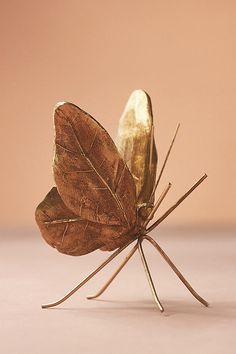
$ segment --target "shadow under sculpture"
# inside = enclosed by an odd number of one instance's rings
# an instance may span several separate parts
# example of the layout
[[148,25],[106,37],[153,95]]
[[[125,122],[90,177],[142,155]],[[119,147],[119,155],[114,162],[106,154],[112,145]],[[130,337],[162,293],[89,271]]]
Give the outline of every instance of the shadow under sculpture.
[[[54,302],[42,305],[42,308],[47,308],[54,307],[64,302],[76,292],[115,258],[123,251],[133,242],[135,242],[134,246],[125,258],[121,264],[106,283],[96,294],[92,296],[88,296],[87,299],[93,299],[97,298],[102,295],[116,277],[136,252],[138,250],[143,264],[154,300],[161,312],[163,312],[164,308],[161,303],[158,297],[152,278],[144,252],[142,244],[144,240],[146,240],[155,247],[155,248],[161,255],[179,278],[194,297],[201,303],[208,308],[208,302],[201,297],[193,288],[174,264],[156,241],[151,237],[147,234],[151,231],[157,226],[180,204],[197,186],[203,182],[207,175],[203,175],[175,204],[170,208],[155,222],[147,229],[145,234],[138,236],[136,240],[131,241],[127,244],[117,250],[109,257],[97,268],[86,278],[64,296],[58,300]],[[168,190],[166,187],[165,193],[163,193],[163,200]]]

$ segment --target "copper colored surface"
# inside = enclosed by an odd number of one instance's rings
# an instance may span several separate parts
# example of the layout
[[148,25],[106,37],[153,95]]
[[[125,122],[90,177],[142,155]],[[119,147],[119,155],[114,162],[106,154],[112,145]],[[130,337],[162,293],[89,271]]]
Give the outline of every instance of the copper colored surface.
[[[202,183],[207,176],[205,174],[197,183],[178,200],[176,204],[167,211],[165,217],[164,216],[159,219],[152,225],[147,229],[143,228],[137,233],[130,233],[133,235],[134,239],[137,238],[138,245],[140,255],[147,277],[149,283],[156,303],[161,311],[161,312],[165,311],[159,300],[156,291],[149,268],[142,247],[142,242],[145,237],[150,241],[152,240],[153,247],[156,247],[167,262],[180,278],[192,294],[202,303],[206,306],[209,304],[197,294],[191,286],[182,275],[177,268],[169,258],[164,252],[165,251],[160,250],[159,246],[155,244],[155,241],[150,238],[146,234],[153,230],[157,226],[195,189],[198,185]],[[70,291],[59,300],[42,305],[42,308],[48,308],[56,306],[62,303],[66,300],[82,287],[93,277],[107,264],[112,260],[118,256],[128,245],[134,241],[131,238],[131,241],[121,247],[117,250],[104,262],[83,280]],[[108,284],[112,281],[123,267],[123,264],[114,274]],[[165,194],[168,190],[167,188],[160,200],[164,198]],[[103,289],[106,289],[106,283]],[[124,266],[126,263],[124,261]]]
[[55,131],[55,151],[53,168],[56,185],[48,194],[44,200],[36,209],[36,220],[43,236],[48,243],[63,253],[76,256],[91,252],[99,248],[110,251],[125,245],[131,240],[135,238],[138,229],[136,207],[136,193],[133,178],[127,166],[119,154],[115,145],[109,135],[101,125],[89,115],[78,107],[69,103],[61,103],[56,106],[54,115]]
[[[36,220],[43,236],[47,243],[58,250],[58,251],[69,255],[78,256],[91,252],[99,248],[104,248],[108,250],[112,250],[121,246],[123,242],[127,243],[134,236],[127,233],[124,234],[124,227],[117,225],[106,225],[83,219],[69,210],[65,205],[57,191],[56,187],[53,187],[42,202],[38,205],[36,212]],[[122,234],[122,238],[118,236]]]
[[[35,217],[42,234],[46,241],[61,252],[70,255],[81,255],[89,253],[98,249],[111,251],[117,249],[112,255],[70,291],[58,300],[42,305],[43,308],[54,307],[64,302],[82,287],[131,243],[137,238],[138,249],[154,299],[161,312],[165,311],[157,294],[142,246],[144,236],[159,250],[158,246],[153,239],[145,235],[151,231],[165,219],[207,176],[206,174],[196,183],[161,217],[150,226],[148,225],[172,185],[169,183],[155,204],[155,191],[164,170],[178,130],[178,126],[155,184],[157,156],[155,147],[154,134],[150,99],[144,91],[136,89],[130,97],[120,121],[118,136],[118,142],[119,152],[109,135],[101,125],[88,114],[76,106],[70,103],[57,103],[54,116],[55,130],[55,151],[53,168],[55,180],[57,187],[52,188],[45,198],[36,209]],[[199,296],[185,279],[170,259],[165,255],[165,260],[175,271],[187,287],[198,300],[206,305],[206,301]],[[99,296],[109,285],[124,266],[135,251],[135,246],[130,254],[95,297]]]
[[131,228],[136,223],[136,197],[133,179],[126,165],[120,156],[114,143],[109,135],[102,126],[89,115],[79,108],[72,104],[68,103],[60,104],[55,110],[54,119],[56,136],[55,137],[55,154],[53,167],[55,180],[60,194],[65,204],[76,214],[87,220],[108,225],[121,225],[127,228]]

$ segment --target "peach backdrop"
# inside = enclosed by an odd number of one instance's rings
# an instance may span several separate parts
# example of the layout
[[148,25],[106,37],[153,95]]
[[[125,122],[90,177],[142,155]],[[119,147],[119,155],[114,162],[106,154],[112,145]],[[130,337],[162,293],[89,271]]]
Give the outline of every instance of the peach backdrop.
[[75,103],[86,110],[100,121],[114,139],[119,118],[128,97],[133,89],[144,88],[152,98],[155,120],[155,131],[160,161],[161,162],[177,123],[181,121],[181,129],[161,187],[171,180],[173,184],[172,190],[163,206],[163,210],[172,203],[206,171],[210,176],[204,183],[184,204],[169,217],[168,224],[235,224],[235,188],[236,166],[235,162],[236,106],[236,1],[156,1],[152,0],[140,1],[12,1],[1,2],[1,47],[1,147],[0,151],[1,171],[1,202],[0,225],[34,225],[34,208],[53,184],[51,172],[53,148],[53,135],[52,112],[54,103],[67,100]]

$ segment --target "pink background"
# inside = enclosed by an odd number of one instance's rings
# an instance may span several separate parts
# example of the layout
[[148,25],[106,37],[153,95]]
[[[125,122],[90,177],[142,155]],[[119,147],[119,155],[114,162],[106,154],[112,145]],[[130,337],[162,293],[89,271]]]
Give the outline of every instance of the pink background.
[[[118,1],[98,0],[61,0],[55,1],[10,0],[1,2],[0,17],[1,56],[0,155],[1,166],[0,205],[0,352],[6,354],[50,353],[61,354],[95,353],[100,354],[158,353],[163,354],[234,354],[236,345],[236,295],[235,276],[236,272],[235,201],[236,158],[236,2],[232,0],[122,0]],[[152,234],[193,286],[210,304],[210,308],[205,308],[192,297],[153,248],[144,245],[158,294],[165,308],[163,315],[156,309],[138,255],[134,257],[99,301],[86,301],[86,295],[93,294],[100,288],[125,256],[125,253],[67,302],[54,309],[41,310],[41,302],[54,301],[71,289],[99,265],[110,254],[97,251],[83,257],[68,257],[55,251],[43,241],[34,220],[34,209],[52,186],[53,127],[52,112],[57,101],[71,101],[90,113],[104,126],[115,139],[118,120],[130,93],[137,88],[144,88],[152,98],[160,167],[177,123],[181,121],[181,128],[158,192],[170,181],[173,185],[158,215],[175,202],[205,171],[210,177]]]
[[174,184],[162,210],[173,203],[184,191],[206,171],[210,177],[169,219],[168,224],[235,224],[235,207],[236,191],[234,187],[236,172],[235,156],[236,104],[235,96],[236,92],[236,5],[234,1],[103,1],[11,1],[1,3],[1,105],[0,109],[1,123],[1,202],[0,223],[5,226],[12,225],[34,225],[34,210],[53,183],[51,169],[53,150],[53,134],[52,113],[55,102],[68,100],[86,110],[100,121],[114,139],[119,119],[129,94],[136,88],[144,88],[152,97],[159,157],[161,162],[177,123],[181,121],[181,129],[159,192],[169,180]]

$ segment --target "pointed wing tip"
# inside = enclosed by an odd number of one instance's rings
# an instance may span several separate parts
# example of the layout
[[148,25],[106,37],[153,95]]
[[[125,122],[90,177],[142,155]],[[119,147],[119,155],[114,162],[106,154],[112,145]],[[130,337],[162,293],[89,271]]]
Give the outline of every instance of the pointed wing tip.
[[150,126],[152,126],[153,122],[153,117],[151,100],[149,95],[142,89],[135,89],[130,95],[127,102],[121,118],[126,115],[128,111],[134,112],[137,121],[139,121],[147,125],[147,121]]
[[85,112],[85,111],[73,103],[65,101],[66,102],[58,102],[54,107],[54,121],[56,121],[58,117],[65,116],[63,117],[68,118],[76,112],[79,114],[83,113],[84,114],[89,115],[89,114]]
[[54,108],[55,111],[62,106],[68,103],[64,101],[59,101],[61,102],[57,102]]
[[63,117],[66,119],[70,117],[71,113],[71,111],[75,105],[69,102],[58,102],[54,107],[53,116],[55,128],[58,125],[61,120],[62,116]]
[[58,102],[54,107],[53,111],[54,123],[55,124],[57,120],[59,113],[59,112],[64,111],[67,106],[67,102]]
[[128,103],[133,104],[136,102],[136,104],[138,103],[143,105],[144,106],[148,107],[149,112],[152,117],[152,105],[150,96],[145,90],[141,89],[135,89],[131,94],[129,98]]
[[140,88],[141,89],[136,89],[133,91],[132,92],[130,96],[134,96],[133,95],[137,97],[145,99],[143,98],[150,98],[150,97],[146,91]]

